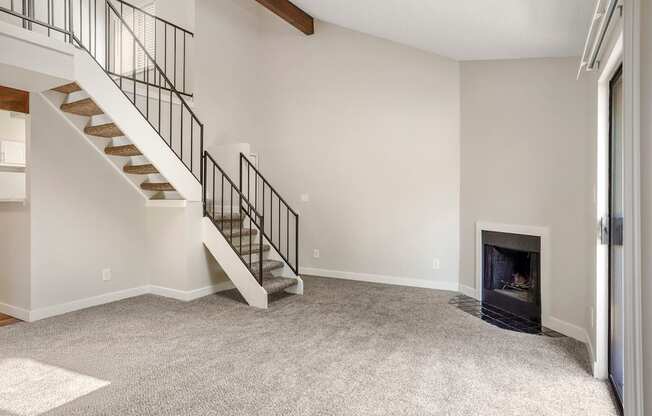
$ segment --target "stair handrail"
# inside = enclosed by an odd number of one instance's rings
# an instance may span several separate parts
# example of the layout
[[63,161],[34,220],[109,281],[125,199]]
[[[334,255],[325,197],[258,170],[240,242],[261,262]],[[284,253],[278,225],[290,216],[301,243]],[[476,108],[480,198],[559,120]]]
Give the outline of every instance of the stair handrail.
[[[258,197],[258,178],[262,181],[263,185],[262,194],[262,203],[263,215],[265,215],[265,185],[270,189],[270,214],[266,223],[269,225],[269,233],[265,227],[261,227],[261,231],[283,260],[292,270],[297,276],[299,273],[299,215],[271,184],[259,170],[247,157],[244,153],[240,153],[240,165],[239,184],[241,192],[245,194],[243,183],[246,180],[247,186],[246,194],[248,199],[251,199],[251,172],[254,172],[255,187],[254,191],[255,199],[254,206],[257,207]],[[278,199],[278,245],[274,240],[274,214],[273,210],[274,196]],[[282,215],[281,204],[286,208],[286,218],[285,251],[281,243],[281,234]],[[290,244],[290,213],[294,218],[294,261],[291,261]],[[246,179],[244,173],[244,169],[246,169]]]
[[[227,236],[223,230],[217,224],[215,206],[215,177],[213,177],[212,186],[212,193],[213,209],[209,210],[207,204],[208,199],[207,197],[208,187],[207,172],[208,168],[207,163],[210,160],[214,166],[222,176],[222,182],[225,178],[230,187],[230,192],[235,191],[236,196],[239,201],[238,212],[247,216],[254,225],[260,230],[264,229],[264,217],[250,202],[224,170],[220,166],[210,153],[206,149],[203,153],[203,206],[204,216],[210,218],[213,223],[248,269],[253,272],[252,267],[251,246],[251,236],[249,239],[249,265],[242,254],[242,234],[239,239],[240,243],[239,248],[234,246],[231,239],[233,236]],[[263,286],[263,232],[260,231],[259,241],[258,278],[258,283]],[[231,208],[229,214],[233,217],[233,194],[230,196]],[[222,199],[222,218],[224,218],[224,199]],[[222,189],[222,198],[224,195],[224,186]],[[232,231],[232,221],[230,221]]]
[[[169,79],[162,68],[158,64],[155,59],[151,56],[145,47],[132,30],[124,19],[111,2],[111,0],[105,0],[107,8],[111,9],[124,25],[133,38],[135,43],[141,48],[145,56],[153,63],[154,67],[159,74],[170,86],[170,93],[174,93],[179,101],[189,113],[194,121],[200,126],[200,152],[204,151],[204,125],[190,107],[180,92],[178,92],[174,84]],[[69,31],[72,39],[74,39],[78,44],[81,47],[102,67],[102,66],[91,52],[74,33],[72,12],[72,7],[69,7],[70,18],[69,19],[70,27]],[[200,170],[200,174],[199,179],[192,170],[192,168],[187,166],[183,159],[173,149],[173,152],[200,183],[204,173]],[[108,61],[105,63],[108,67],[103,70],[109,74]],[[109,36],[105,32],[106,39],[104,40],[108,42]],[[201,153],[200,154],[200,164],[203,168],[203,163],[201,163]],[[107,31],[109,30],[108,26],[104,29]],[[121,91],[126,94],[120,87]],[[150,121],[145,117],[148,122]],[[166,141],[161,137],[164,142]],[[104,52],[108,54],[108,51]],[[191,162],[192,160],[192,154],[191,156]],[[107,20],[108,16],[106,16]]]
[[146,11],[141,8],[123,0],[112,0],[126,5],[131,8],[149,16],[168,25],[176,28],[194,37],[194,33],[184,28],[165,19],[159,17]]
[[[206,204],[207,198],[206,165],[209,160],[231,187],[231,191],[235,191],[239,201],[238,210],[249,218],[260,231],[259,245],[258,276],[257,280],[262,287],[263,283],[263,262],[262,257],[265,232],[265,223],[264,214],[260,213],[247,196],[241,191],[242,185],[237,186],[210,154],[204,150],[204,126],[158,64],[151,56],[123,18],[113,5],[110,0],[105,0],[107,10],[112,10],[126,28],[145,55],[154,65],[156,69],[170,86],[170,92],[174,93],[200,127],[200,136],[201,140],[200,151],[200,175],[199,179],[175,151],[171,149],[196,179],[202,184],[203,202],[203,215],[216,224],[215,212],[209,213]],[[4,12],[22,20],[24,27],[31,29],[31,23],[48,29],[48,37],[51,29],[64,35],[64,41],[69,43],[86,51],[89,55],[125,95],[126,93],[109,74],[108,62],[106,62],[107,68],[104,68],[92,52],[90,47],[86,47],[81,39],[75,35],[73,21],[73,0],[65,0],[64,4],[64,28],[58,27],[50,19],[50,12],[48,8],[48,22],[43,22],[31,16],[0,6],[0,12]],[[249,254],[249,265],[220,227],[216,227],[222,234],[246,267],[254,274],[252,267],[252,250]],[[283,199],[283,204],[287,206],[297,218],[296,236],[298,241],[298,214],[287,205]],[[132,103],[156,131],[156,129],[133,101]],[[298,272],[298,248],[297,246],[296,267],[295,273]],[[260,175],[268,186],[273,189],[270,183]],[[242,238],[240,238],[240,253],[242,250]],[[106,43],[109,37],[105,31]],[[277,248],[274,242],[270,240],[271,244]],[[161,140],[166,141],[161,135]],[[274,190],[275,195],[280,195]],[[110,18],[106,14],[105,19]],[[81,30],[79,35],[83,37]],[[94,36],[95,42],[98,36]],[[164,88],[154,85],[160,89]],[[249,239],[251,248],[251,237]],[[106,26],[105,30],[110,30]]]
[[[183,74],[182,83],[183,91],[177,91],[181,94],[191,97],[193,97],[193,93],[187,92],[186,87],[186,34],[193,38],[194,38],[194,33],[182,27],[167,20],[150,13],[124,0],[109,0],[120,3],[120,12],[123,13],[123,7],[130,8],[135,13],[136,11],[155,20],[154,27],[154,62],[158,59],[157,54],[158,48],[156,36],[157,31],[156,22],[160,22],[163,23],[165,37],[164,38],[163,50],[165,55],[165,61],[167,64],[167,35],[168,31],[167,26],[174,28],[174,57],[175,69],[174,73],[175,83],[177,82],[176,64],[177,60],[176,56],[177,50],[176,40],[177,38],[176,31],[178,30],[182,32],[183,38]],[[129,24],[126,20],[125,24]]]

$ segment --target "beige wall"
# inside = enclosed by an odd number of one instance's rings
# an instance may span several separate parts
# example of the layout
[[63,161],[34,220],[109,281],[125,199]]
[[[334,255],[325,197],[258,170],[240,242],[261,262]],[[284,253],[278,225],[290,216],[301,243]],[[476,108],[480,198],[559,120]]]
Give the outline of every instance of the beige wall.
[[202,51],[194,54],[194,69],[195,85],[202,86],[196,89],[194,101],[198,116],[205,124],[205,143],[207,148],[214,144],[219,144],[251,141],[260,134],[259,109],[257,105],[260,92],[258,82],[259,74],[263,69],[259,57],[259,22],[258,18],[259,6],[254,1],[228,0],[196,0],[195,51]]
[[642,13],[641,17],[642,27],[641,40],[641,112],[641,203],[642,225],[641,235],[642,297],[643,316],[642,320],[643,330],[643,353],[645,408],[645,415],[652,415],[652,276],[652,227],[652,117],[648,116],[652,113],[652,26],[648,23],[652,21],[652,3],[641,0]]
[[[149,282],[146,275],[145,206],[143,197],[125,181],[102,155],[66,122],[65,118],[39,95],[32,94],[30,102],[31,112],[30,168],[31,256],[31,309],[38,309],[99,295],[142,286]],[[102,268],[111,268],[113,276],[110,282],[102,282]]]
[[595,118],[595,91],[593,82],[588,76],[576,82],[577,58],[506,61],[462,63],[462,152],[461,241],[460,284],[475,288],[475,222],[481,221],[550,227],[551,249],[551,284],[552,292],[551,315],[590,332],[590,315],[588,305],[592,303],[592,281],[594,277],[595,251],[594,220],[596,212],[592,190],[595,182],[596,161]]
[[[251,138],[252,151],[259,154],[259,166],[274,185],[301,214],[301,267],[394,276],[405,281],[416,279],[427,285],[439,283],[456,286],[458,271],[459,156],[459,64],[455,61],[318,21],[316,36],[307,37],[263,9],[260,53],[262,61],[259,122],[262,134]],[[433,258],[440,258],[441,270],[433,270]],[[310,194],[310,202],[299,202],[302,193]],[[319,249],[321,258],[313,258],[313,249]]]
[[[26,311],[30,310],[30,222],[29,207],[19,203],[0,203],[0,212],[0,304],[22,309]],[[11,313],[10,309],[6,309],[5,313]]]

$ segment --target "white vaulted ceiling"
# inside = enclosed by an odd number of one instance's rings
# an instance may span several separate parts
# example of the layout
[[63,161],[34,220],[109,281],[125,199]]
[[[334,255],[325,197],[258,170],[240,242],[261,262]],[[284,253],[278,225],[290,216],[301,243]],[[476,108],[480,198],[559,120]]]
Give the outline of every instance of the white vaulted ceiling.
[[470,60],[577,56],[581,54],[585,38],[594,10],[595,0],[291,0],[297,5],[317,19],[459,60]]

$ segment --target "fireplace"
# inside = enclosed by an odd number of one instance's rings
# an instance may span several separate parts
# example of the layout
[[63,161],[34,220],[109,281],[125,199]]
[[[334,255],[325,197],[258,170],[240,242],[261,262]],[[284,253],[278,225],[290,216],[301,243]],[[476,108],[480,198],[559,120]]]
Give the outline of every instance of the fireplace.
[[482,230],[482,299],[484,303],[537,323],[541,323],[541,238],[537,236]]

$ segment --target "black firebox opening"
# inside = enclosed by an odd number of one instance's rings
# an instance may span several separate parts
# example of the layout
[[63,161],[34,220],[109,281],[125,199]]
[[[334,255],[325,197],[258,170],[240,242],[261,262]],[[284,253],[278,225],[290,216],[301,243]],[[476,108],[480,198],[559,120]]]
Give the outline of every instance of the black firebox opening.
[[516,234],[483,231],[483,302],[534,322],[541,323],[540,241],[540,237]]

